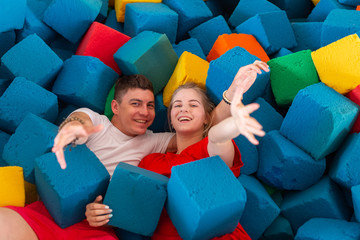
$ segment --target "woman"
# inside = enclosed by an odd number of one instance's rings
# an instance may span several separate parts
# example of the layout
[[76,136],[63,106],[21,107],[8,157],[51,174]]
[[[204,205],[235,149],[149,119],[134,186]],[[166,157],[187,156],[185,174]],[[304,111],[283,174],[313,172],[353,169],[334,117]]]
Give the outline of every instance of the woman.
[[[168,110],[171,126],[176,131],[177,152],[169,153],[156,153],[148,155],[141,162],[138,166],[164,175],[170,177],[172,166],[178,165],[212,156],[219,155],[231,169],[237,178],[240,174],[240,168],[243,164],[241,161],[240,153],[232,139],[241,134],[245,136],[254,144],[259,144],[254,135],[262,136],[265,134],[261,126],[254,118],[250,117],[251,113],[258,109],[259,105],[255,103],[244,106],[241,102],[243,88],[238,87],[231,103],[231,116],[210,128],[211,124],[211,112],[214,106],[208,98],[204,91],[193,83],[188,83],[179,87],[174,93]],[[164,210],[152,239],[181,239]],[[108,216],[99,217],[101,210],[95,206],[96,202],[88,205],[88,209],[86,215],[90,225],[97,226],[105,224],[108,220]],[[239,223],[234,232],[217,238],[218,239],[250,239]]]

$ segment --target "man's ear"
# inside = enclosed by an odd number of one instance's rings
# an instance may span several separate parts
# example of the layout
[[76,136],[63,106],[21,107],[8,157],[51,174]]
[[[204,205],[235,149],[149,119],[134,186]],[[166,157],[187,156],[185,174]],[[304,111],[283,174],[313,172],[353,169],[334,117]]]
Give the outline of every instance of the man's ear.
[[116,100],[112,100],[111,105],[112,113],[113,111],[114,115],[117,115],[119,110],[118,111],[119,106],[118,108],[118,102]]

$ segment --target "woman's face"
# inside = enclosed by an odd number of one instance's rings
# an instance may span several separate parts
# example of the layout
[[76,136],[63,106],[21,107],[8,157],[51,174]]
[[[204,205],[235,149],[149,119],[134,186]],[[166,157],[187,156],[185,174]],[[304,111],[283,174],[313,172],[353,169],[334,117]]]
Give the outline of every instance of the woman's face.
[[173,98],[173,102],[171,110],[171,122],[174,128],[177,133],[183,133],[188,134],[201,133],[202,135],[204,128],[204,124],[207,123],[205,111],[201,96],[198,92],[193,89],[181,89]]

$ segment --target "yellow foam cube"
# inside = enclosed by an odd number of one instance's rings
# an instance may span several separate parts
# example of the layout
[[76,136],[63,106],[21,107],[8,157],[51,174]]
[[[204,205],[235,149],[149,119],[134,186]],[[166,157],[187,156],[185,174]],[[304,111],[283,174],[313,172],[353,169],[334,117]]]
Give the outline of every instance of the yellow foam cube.
[[320,79],[323,83],[342,94],[346,94],[360,84],[360,40],[358,34],[352,34],[319,49],[311,53],[312,58]]
[[115,0],[114,7],[114,9],[116,13],[116,17],[118,22],[124,22],[126,6],[126,4],[130,3],[145,2],[156,3],[160,3],[163,1],[161,0]]
[[321,0],[312,0],[313,4],[316,6],[319,2]]
[[4,167],[0,167],[0,207],[9,205],[13,206],[17,206],[21,207],[25,205],[25,190],[24,183],[23,168],[15,166],[8,166]]
[[179,86],[184,84],[188,82],[193,82],[206,91],[206,83],[207,73],[209,66],[209,62],[189,52],[184,51],[180,57],[173,73],[164,89],[163,94],[163,102],[166,107],[168,107],[170,103],[171,97],[173,93]]

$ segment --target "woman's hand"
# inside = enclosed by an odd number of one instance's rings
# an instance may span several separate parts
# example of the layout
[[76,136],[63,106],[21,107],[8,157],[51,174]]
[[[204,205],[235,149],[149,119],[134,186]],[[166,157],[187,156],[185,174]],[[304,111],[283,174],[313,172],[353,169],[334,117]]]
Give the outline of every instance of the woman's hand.
[[102,197],[100,194],[95,200],[94,202],[87,205],[86,208],[86,213],[85,211],[86,218],[90,226],[97,227],[102,226],[108,223],[110,218],[112,217],[112,213],[111,215],[112,210],[106,205],[102,204]]
[[261,74],[263,72],[260,70],[264,70],[265,72],[269,72],[269,66],[264,62],[257,60],[254,63],[244,66],[240,68],[235,76],[233,81],[231,85],[228,89],[226,93],[226,96],[230,99],[232,99],[234,95],[237,88],[239,87],[241,88],[243,93],[245,93],[252,85],[255,81],[257,77],[257,74]]
[[241,102],[243,94],[243,88],[239,86],[236,90],[232,101],[230,110],[236,126],[239,133],[247,138],[251,143],[256,145],[260,142],[256,139],[254,135],[260,136],[264,136],[265,132],[262,129],[262,125],[254,118],[249,115],[260,107],[258,103],[252,103],[245,106]]

